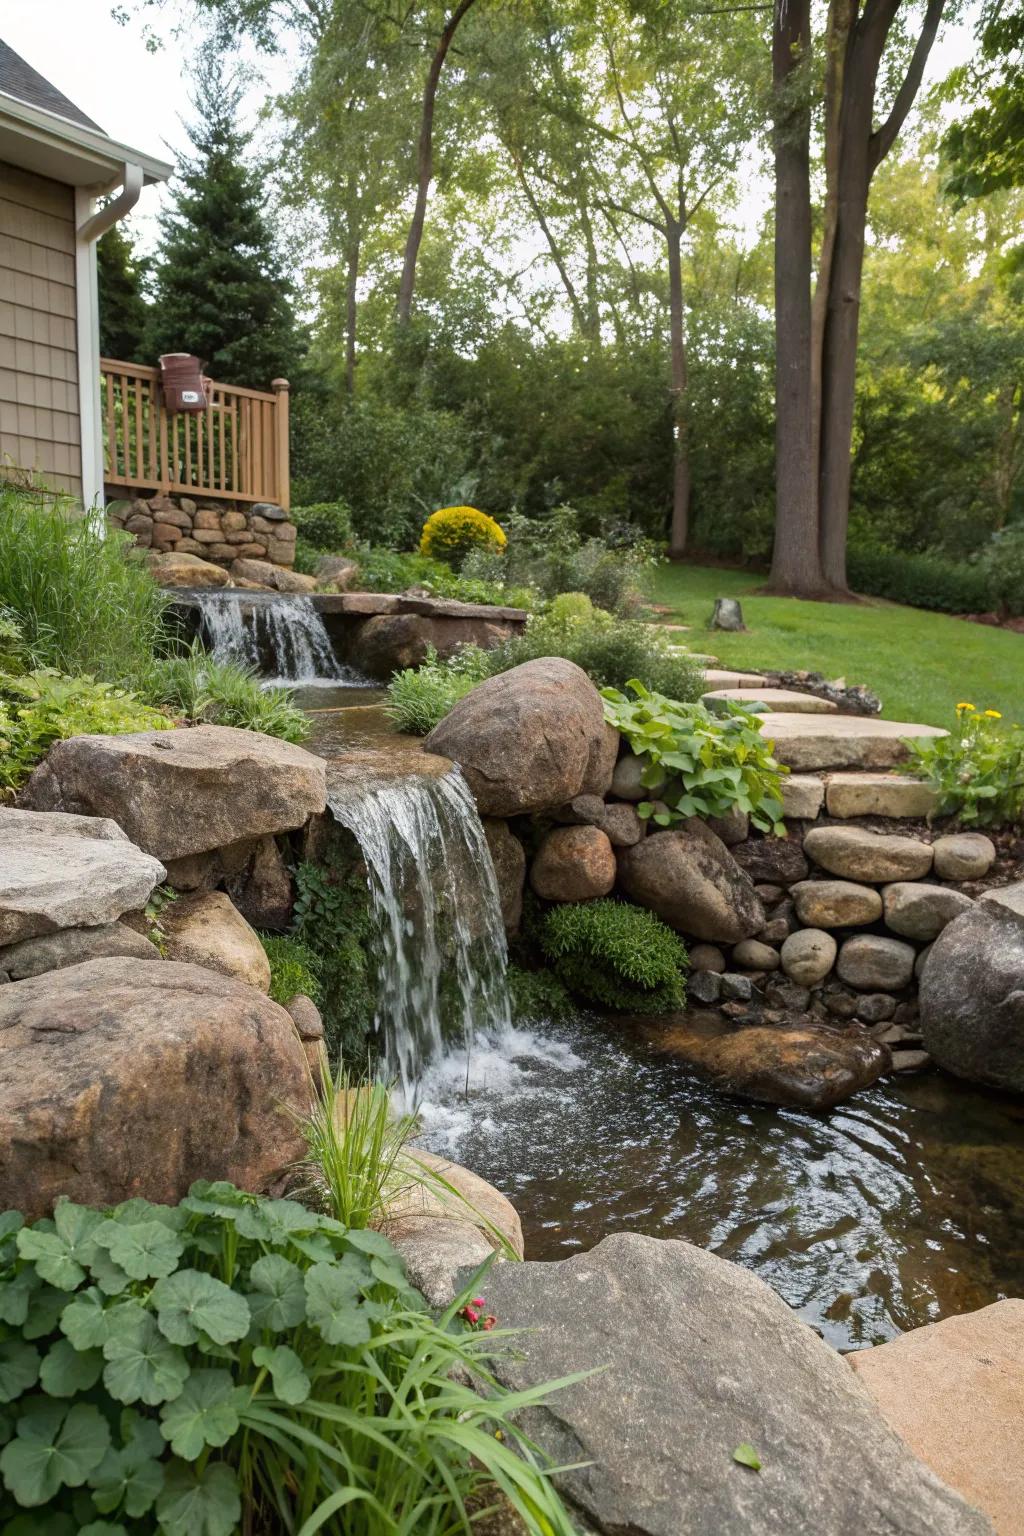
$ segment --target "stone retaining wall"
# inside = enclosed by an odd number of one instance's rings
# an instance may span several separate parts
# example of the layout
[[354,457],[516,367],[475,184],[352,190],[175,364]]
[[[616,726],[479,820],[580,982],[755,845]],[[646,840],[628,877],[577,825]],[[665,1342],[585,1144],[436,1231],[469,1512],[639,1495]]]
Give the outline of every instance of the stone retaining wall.
[[140,496],[132,500],[111,500],[106,508],[109,523],[130,533],[139,546],[163,553],[190,554],[227,568],[238,558],[262,559],[286,568],[294,565],[296,528],[280,505],[270,503],[240,504],[156,493],[148,497]]

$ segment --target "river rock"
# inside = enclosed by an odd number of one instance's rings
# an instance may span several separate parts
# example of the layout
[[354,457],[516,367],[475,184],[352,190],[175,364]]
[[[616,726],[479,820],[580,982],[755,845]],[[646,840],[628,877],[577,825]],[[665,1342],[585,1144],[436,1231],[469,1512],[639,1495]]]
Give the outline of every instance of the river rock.
[[807,877],[810,870],[798,839],[793,837],[755,837],[735,845],[731,851],[734,859],[752,880],[787,887]]
[[872,993],[858,997],[855,1015],[866,1024],[873,1025],[892,1019],[897,1006],[895,998],[885,993]]
[[1005,1299],[976,1311],[913,1329],[888,1343],[851,1353],[845,1357],[893,1430],[943,1481],[990,1517],[997,1531],[1007,1534],[1019,1529],[1024,1501],[1024,1466],[1019,1453],[1019,1425],[1024,1422],[1024,1300]]
[[106,925],[129,911],[141,910],[166,873],[160,861],[131,844],[120,826],[108,819],[69,815],[47,815],[0,806],[0,944],[5,945],[63,928]]
[[935,938],[947,924],[973,905],[972,900],[961,892],[940,886],[911,881],[888,884],[883,891],[885,922],[889,928],[905,937],[920,941],[929,941]]
[[1024,916],[1024,880],[1006,886],[988,890],[981,895],[980,900],[997,905],[1013,912],[1020,916]]
[[762,1102],[817,1110],[826,1109],[875,1082],[890,1066],[889,1050],[862,1033],[848,1035],[817,1027],[781,1028],[757,1025],[725,1030],[691,1026],[683,1017],[678,1024],[665,1030],[657,1047],[686,1062],[719,1091]]
[[57,742],[29,780],[20,798],[31,809],[77,812],[113,817],[139,847],[161,859],[176,859],[222,847],[242,839],[296,829],[326,807],[326,766],[324,760],[294,745],[259,733],[225,726],[205,725],[196,728],[109,736],[84,735]]
[[719,1001],[721,993],[722,974],[712,970],[692,970],[687,981],[687,998],[692,1003],[710,1005]]
[[814,928],[805,928],[792,934],[783,941],[780,956],[782,969],[791,980],[803,987],[811,988],[823,981],[833,968],[837,953],[837,942],[830,933]]
[[641,843],[620,853],[619,874],[623,889],[630,898],[653,911],[671,926],[690,936],[712,942],[736,943],[752,936],[764,926],[764,910],[748,876],[739,868],[729,851],[701,819],[693,817],[673,829],[648,835]]
[[[554,1478],[575,1517],[589,1528],[638,1536],[924,1536],[992,1536],[990,1524],[939,1481],[889,1429],[852,1371],[767,1285],[743,1268],[684,1242],[620,1233],[563,1262],[502,1265],[486,1277],[486,1297],[502,1326],[520,1329],[515,1348],[492,1362],[496,1375],[514,1391],[601,1366],[606,1368],[550,1396],[547,1406],[523,1412],[523,1424],[557,1464],[583,1464]],[[760,1472],[735,1463],[732,1452],[749,1441],[761,1456]]]
[[915,952],[911,944],[875,935],[857,935],[845,940],[840,949],[836,966],[839,977],[853,988],[864,992],[898,991],[907,986],[913,978]]
[[11,980],[22,980],[89,960],[116,956],[155,960],[161,959],[159,952],[148,938],[123,922],[113,922],[93,927],[70,928],[28,939],[0,949],[0,969],[6,972]]
[[544,837],[534,858],[530,873],[530,883],[536,894],[546,900],[556,902],[586,901],[609,894],[615,884],[616,862],[611,843],[603,831],[594,826],[568,826],[555,828]]
[[633,805],[613,802],[604,804],[604,811],[597,824],[607,836],[613,847],[621,848],[634,846],[646,834],[646,823],[642,821]]
[[220,566],[189,553],[175,552],[151,553],[146,559],[151,576],[163,587],[183,588],[218,588],[227,585],[229,579],[227,571]]
[[700,943],[692,946],[689,950],[690,967],[692,972],[709,971],[707,972],[721,973],[725,971],[726,965],[725,957],[721,949],[713,945]]
[[865,925],[876,921],[881,917],[883,909],[882,897],[874,888],[843,880],[812,880],[797,883],[791,889],[799,921],[811,928],[833,928]]
[[269,991],[271,976],[269,961],[257,935],[237,910],[224,892],[212,891],[183,895],[164,907],[160,915],[160,925],[164,934],[164,952],[167,959],[205,967],[245,983],[264,993]]
[[942,880],[966,880],[979,879],[987,875],[996,857],[996,848],[987,836],[979,833],[959,833],[939,837],[933,842],[934,865],[935,874]]
[[494,869],[504,926],[507,934],[511,935],[518,931],[521,921],[526,868],[526,855],[523,846],[504,820],[488,818],[482,822]]
[[754,939],[749,939],[740,942],[733,950],[732,955],[733,962],[745,969],[756,971],[773,971],[779,968],[780,960],[778,951],[767,944]]
[[814,862],[831,873],[847,879],[875,883],[918,879],[930,872],[933,854],[931,846],[913,838],[874,832],[858,826],[830,826],[810,829],[804,840],[804,851]]
[[582,668],[560,657],[533,660],[484,681],[463,698],[426,738],[425,749],[458,761],[484,816],[505,816],[554,809],[579,795],[608,747],[602,699]]
[[728,848],[746,841],[749,834],[749,814],[734,805],[725,815],[705,818],[708,826]]
[[994,902],[980,902],[949,924],[932,945],[919,982],[920,1018],[924,1046],[943,1068],[962,1078],[1017,1093],[1024,1093],[1024,918]]
[[247,1189],[261,1189],[275,1172],[303,1154],[306,1146],[296,1117],[308,1109],[309,1081],[303,1048],[286,1011],[243,983],[193,965],[115,958],[90,961],[0,988],[0,1208],[18,1208],[31,1220],[47,1212],[57,1194],[100,1207],[139,1195],[158,1202],[177,1202],[196,1179],[228,1179]]

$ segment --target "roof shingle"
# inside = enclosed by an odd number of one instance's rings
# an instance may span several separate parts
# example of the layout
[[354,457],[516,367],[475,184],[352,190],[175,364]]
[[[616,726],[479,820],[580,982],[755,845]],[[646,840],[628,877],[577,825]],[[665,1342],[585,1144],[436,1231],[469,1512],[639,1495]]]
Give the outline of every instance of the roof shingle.
[[44,110],[101,133],[105,132],[61,92],[24,60],[6,43],[0,38],[0,91],[34,107]]

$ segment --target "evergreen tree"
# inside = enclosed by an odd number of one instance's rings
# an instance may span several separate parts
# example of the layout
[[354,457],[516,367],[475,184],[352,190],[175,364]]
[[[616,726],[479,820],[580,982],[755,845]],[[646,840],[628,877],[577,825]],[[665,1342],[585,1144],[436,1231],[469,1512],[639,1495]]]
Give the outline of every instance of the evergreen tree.
[[275,376],[288,376],[297,361],[299,349],[292,303],[292,286],[283,273],[272,226],[267,216],[263,169],[244,158],[252,136],[236,122],[243,89],[235,78],[226,77],[220,57],[209,50],[201,57],[193,100],[196,121],[190,132],[196,153],[183,160],[174,185],[174,204],[161,218],[161,239],[148,343],[151,356],[178,350],[201,356],[211,377],[224,382],[265,389]]
[[150,362],[145,345],[148,305],[142,289],[150,262],[136,254],[133,244],[123,224],[115,224],[100,239],[97,246],[97,259],[101,353],[104,357],[142,364]]

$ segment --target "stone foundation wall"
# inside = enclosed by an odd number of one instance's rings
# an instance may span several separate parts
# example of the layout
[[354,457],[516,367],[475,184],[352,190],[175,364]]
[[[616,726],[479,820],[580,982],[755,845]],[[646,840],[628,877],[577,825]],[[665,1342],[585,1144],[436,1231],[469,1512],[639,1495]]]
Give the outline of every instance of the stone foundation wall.
[[239,504],[156,493],[148,497],[140,495],[131,500],[110,500],[106,509],[109,523],[130,533],[138,545],[162,553],[190,554],[228,569],[236,558],[260,559],[285,568],[294,565],[296,528],[282,508],[274,503]]

